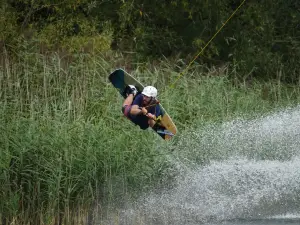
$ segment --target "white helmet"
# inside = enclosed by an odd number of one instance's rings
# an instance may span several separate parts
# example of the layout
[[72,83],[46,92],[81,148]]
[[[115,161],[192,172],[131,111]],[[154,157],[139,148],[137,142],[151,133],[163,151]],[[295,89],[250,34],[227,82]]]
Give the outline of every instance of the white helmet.
[[157,95],[157,89],[155,87],[151,86],[147,86],[143,89],[142,94],[149,97],[154,97],[154,99]]

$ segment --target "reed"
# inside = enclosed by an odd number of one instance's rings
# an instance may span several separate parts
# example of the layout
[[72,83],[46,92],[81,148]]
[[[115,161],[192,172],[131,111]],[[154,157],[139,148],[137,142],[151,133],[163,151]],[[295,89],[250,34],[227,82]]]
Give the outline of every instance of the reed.
[[[175,148],[182,132],[205,123],[229,120],[239,115],[256,116],[281,107],[298,104],[300,93],[299,87],[290,87],[279,82],[234,82],[228,78],[228,70],[217,74],[195,65],[172,89],[169,85],[178,77],[178,68],[174,62],[165,61],[155,65],[149,63],[129,71],[143,83],[157,86],[160,92],[160,101],[179,127],[179,135],[175,137],[173,142],[166,143],[151,131],[141,131],[121,115],[122,99],[107,80],[108,74],[122,63],[114,60],[120,56],[107,56],[100,55],[93,58],[87,55],[62,55],[58,53],[46,57],[41,55],[20,53],[18,60],[11,61],[8,57],[4,60],[0,72],[0,110],[1,116],[0,123],[1,135],[0,146],[1,150],[0,165],[1,178],[0,195],[0,213],[3,224],[74,224],[74,219],[85,218],[91,208],[107,206],[116,201],[122,202],[125,198],[133,198],[139,192],[150,189],[160,183],[164,186],[170,176],[168,170],[173,166],[167,159],[168,149]],[[80,223],[84,224],[88,220],[82,219]]]

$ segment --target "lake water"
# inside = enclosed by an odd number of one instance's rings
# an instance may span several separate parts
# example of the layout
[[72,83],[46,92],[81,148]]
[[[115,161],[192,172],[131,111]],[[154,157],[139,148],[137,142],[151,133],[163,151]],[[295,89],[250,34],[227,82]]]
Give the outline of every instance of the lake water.
[[259,225],[300,224],[300,107],[250,121],[240,119],[219,125],[213,125],[182,133],[180,139],[175,146],[171,146],[174,150],[168,159],[173,165],[172,173],[176,174],[174,185],[163,190],[155,190],[151,193],[147,193],[136,202],[128,202],[127,206],[102,224],[130,224],[163,225],[167,224],[174,225],[196,225],[200,224],[221,225]]

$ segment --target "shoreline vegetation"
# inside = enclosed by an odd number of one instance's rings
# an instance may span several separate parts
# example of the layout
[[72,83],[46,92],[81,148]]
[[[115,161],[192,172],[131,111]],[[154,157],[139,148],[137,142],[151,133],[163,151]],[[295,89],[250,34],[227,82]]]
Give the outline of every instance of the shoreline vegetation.
[[[77,1],[69,0],[61,2],[47,0],[43,1],[5,0],[0,7],[0,129],[1,133],[0,146],[0,217],[2,224],[88,224],[90,209],[99,208],[102,213],[106,206],[125,199],[133,199],[141,193],[169,185],[176,170],[167,157],[173,151],[181,151],[176,147],[184,138],[183,133],[213,123],[221,123],[242,117],[246,119],[258,117],[274,111],[299,105],[300,85],[299,2],[283,0],[263,3],[247,2],[232,20],[177,82],[174,88],[169,87],[203,46],[238,5],[236,1],[227,0],[217,1],[181,0],[155,4],[151,1],[108,1],[102,2],[85,0]],[[122,100],[106,77],[116,68],[122,68],[144,83],[158,87],[160,101],[177,125],[179,133],[172,142],[165,142],[150,131],[141,131],[121,115]]]
[[175,147],[185,137],[179,134],[210,123],[229,121],[241,116],[245,118],[254,118],[276,110],[297,105],[299,101],[300,91],[299,87],[285,84],[278,81],[259,82],[255,80],[251,82],[237,82],[228,78],[226,69],[217,75],[215,68],[208,72],[202,72],[202,66],[195,65],[178,83],[173,90],[167,85],[179,75],[168,61],[162,61],[159,67],[146,66],[142,73],[138,68],[130,73],[145,83],[157,85],[160,92],[160,100],[177,125],[180,132],[173,142],[163,143],[153,132],[141,131],[123,117],[120,111],[122,100],[106,79],[114,66],[101,57],[88,60],[81,56],[72,64],[64,69],[57,53],[47,61],[42,55],[35,55],[31,60],[35,64],[26,64],[29,60],[22,57],[19,62],[7,63],[1,73],[1,116],[0,124],[2,136],[1,143],[1,216],[3,222],[19,224],[32,222],[36,224],[55,224],[54,220],[63,220],[65,224],[70,224],[81,211],[86,212],[97,203],[105,205],[127,196],[135,197],[138,193],[160,186],[168,185],[172,178],[170,172],[174,169],[166,156],[171,153],[170,149],[181,151]]

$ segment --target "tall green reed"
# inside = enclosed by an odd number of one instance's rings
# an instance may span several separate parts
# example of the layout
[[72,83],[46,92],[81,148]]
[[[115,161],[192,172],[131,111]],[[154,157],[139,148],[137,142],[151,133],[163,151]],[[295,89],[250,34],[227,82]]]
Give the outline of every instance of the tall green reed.
[[121,115],[122,99],[106,78],[110,72],[127,62],[118,61],[123,55],[101,55],[93,57],[86,55],[63,55],[59,53],[47,56],[30,53],[21,53],[17,61],[10,61],[8,56],[0,70],[1,102],[0,111],[1,115],[0,126],[2,137],[0,143],[1,153],[0,162],[1,174],[1,218],[8,223],[14,218],[19,224],[31,222],[49,224],[57,222],[73,223],[72,218],[78,218],[79,213],[86,214],[90,208],[98,204],[108,205],[117,200],[121,201],[125,194],[128,198],[136,191],[146,190],[162,182],[168,182],[170,163],[165,156],[165,149],[176,148],[176,141],[181,138],[180,132],[207,122],[229,120],[238,115],[250,114],[257,115],[279,107],[295,104],[299,101],[299,88],[286,86],[277,81],[265,83],[255,81],[251,83],[244,82],[236,83],[228,79],[228,71],[217,73],[197,65],[178,81],[174,89],[168,86],[175,80],[183,66],[166,60],[155,65],[150,63],[135,65],[136,69],[128,71],[143,83],[158,86],[159,96],[161,102],[179,128],[179,133],[172,142],[166,143],[151,131],[141,131]]
[[67,209],[75,209],[79,206],[86,209],[97,200],[103,202],[116,196],[126,193],[129,187],[150,185],[150,180],[156,179],[156,172],[150,162],[154,160],[158,155],[151,146],[155,143],[154,134],[149,132],[147,138],[120,115],[121,99],[117,103],[117,94],[107,82],[108,71],[103,72],[103,65],[100,60],[94,61],[86,57],[78,56],[73,62],[66,66],[64,61],[58,55],[48,58],[36,55],[24,55],[17,64],[6,64],[1,75],[1,112],[3,116],[0,122],[2,133],[1,147],[2,151],[1,162],[1,175],[3,182],[1,186],[1,210],[3,218],[18,218],[22,222],[30,221],[36,223],[47,218],[57,218],[61,220],[61,215]]

